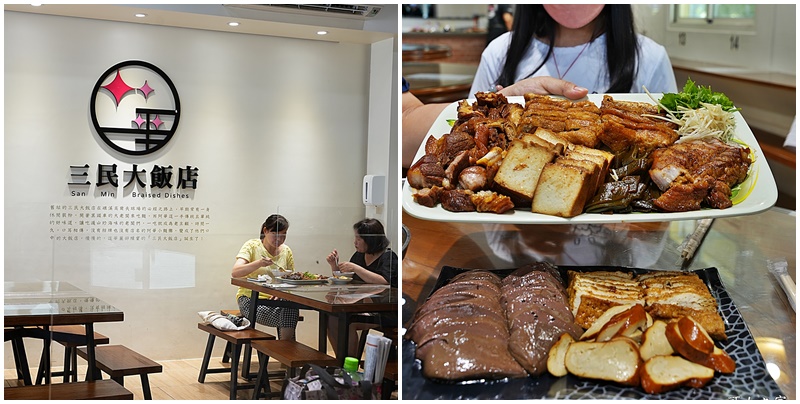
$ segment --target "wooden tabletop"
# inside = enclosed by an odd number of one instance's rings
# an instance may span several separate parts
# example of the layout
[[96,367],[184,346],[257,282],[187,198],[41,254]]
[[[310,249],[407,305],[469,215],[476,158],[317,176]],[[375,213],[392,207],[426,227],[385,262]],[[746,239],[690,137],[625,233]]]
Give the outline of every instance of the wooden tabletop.
[[467,98],[477,69],[477,65],[456,63],[410,62],[403,62],[403,76],[409,83],[411,92],[424,103],[441,102],[452,102]]
[[102,322],[124,321],[124,313],[118,309],[67,282],[59,281],[36,281],[22,282],[6,281],[4,285],[4,326],[37,326],[60,325],[75,325]]
[[398,305],[397,289],[381,285],[370,285],[366,284],[356,285],[306,285],[283,289],[265,286],[263,282],[251,281],[245,278],[231,278],[231,284],[274,296],[288,301],[305,305],[329,313],[340,313],[347,312],[351,313],[370,312],[396,312]]

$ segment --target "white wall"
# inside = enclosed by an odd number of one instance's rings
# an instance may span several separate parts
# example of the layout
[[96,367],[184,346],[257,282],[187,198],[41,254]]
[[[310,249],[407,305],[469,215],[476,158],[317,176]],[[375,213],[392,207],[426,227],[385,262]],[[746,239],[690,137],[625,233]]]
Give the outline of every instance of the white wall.
[[[380,93],[396,86],[396,62],[374,65],[371,46],[310,41],[8,12],[4,12],[5,53],[4,168],[5,215],[4,280],[68,280],[125,312],[125,322],[98,324],[95,330],[156,360],[202,357],[206,336],[196,328],[197,311],[236,308],[229,270],[243,241],[257,237],[259,226],[268,215],[278,211],[291,221],[287,244],[293,248],[298,270],[326,273],[325,256],[334,247],[347,256],[352,253],[352,224],[366,215],[361,199],[361,179],[367,174],[369,153],[380,153],[387,176],[397,165],[396,149],[382,151],[397,142],[395,107],[372,108],[371,98],[396,98],[396,92]],[[107,149],[93,132],[88,112],[92,86],[105,70],[123,60],[145,60],[159,67],[174,81],[181,99],[182,115],[176,137],[154,157],[130,158]],[[51,241],[49,237],[51,205],[202,207],[210,209],[209,232],[198,242]],[[69,166],[86,163],[95,168],[97,164],[119,164],[119,174],[135,163],[148,167],[157,164],[199,167],[198,186],[191,200],[141,200],[128,197],[69,196]],[[306,317],[298,332],[298,340],[316,347],[316,313],[301,312]],[[182,275],[171,280],[183,287],[154,289],[158,270]],[[397,220],[396,206],[384,206],[383,219]],[[4,355],[6,368],[14,366],[9,355]],[[389,187],[397,186],[394,176],[387,177]],[[31,354],[31,362],[38,361],[38,354]]]
[[[723,65],[751,68],[763,72],[776,72],[794,75],[796,71],[796,4],[756,4],[756,34],[741,34],[738,49],[730,49],[730,33],[711,33],[671,30],[668,25],[670,5],[657,4],[635,4],[634,11],[638,31],[643,33],[666,47],[671,58],[677,58]],[[685,45],[679,44],[679,35],[682,31],[686,33]]]

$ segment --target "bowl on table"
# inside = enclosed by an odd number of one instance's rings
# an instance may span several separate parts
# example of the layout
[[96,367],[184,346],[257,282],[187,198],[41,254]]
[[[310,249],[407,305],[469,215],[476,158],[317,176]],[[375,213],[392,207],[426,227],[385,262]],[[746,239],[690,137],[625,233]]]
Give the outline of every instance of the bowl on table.
[[353,280],[352,275],[348,277],[348,276],[341,275],[339,276],[333,276],[328,278],[328,281],[330,284],[339,285],[350,283]]
[[333,277],[338,278],[347,278],[352,279],[354,274],[353,272],[349,272],[333,271]]

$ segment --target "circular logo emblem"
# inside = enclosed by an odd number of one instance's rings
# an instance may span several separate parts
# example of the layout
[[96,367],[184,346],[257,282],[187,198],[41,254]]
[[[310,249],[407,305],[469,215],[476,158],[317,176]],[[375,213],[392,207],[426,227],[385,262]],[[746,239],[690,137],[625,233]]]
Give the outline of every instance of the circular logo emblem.
[[180,115],[180,102],[176,88],[168,76],[158,67],[143,61],[125,61],[109,68],[99,79],[93,88],[90,106],[91,120],[99,136],[108,146],[126,155],[146,155],[161,149],[173,136],[178,126]]

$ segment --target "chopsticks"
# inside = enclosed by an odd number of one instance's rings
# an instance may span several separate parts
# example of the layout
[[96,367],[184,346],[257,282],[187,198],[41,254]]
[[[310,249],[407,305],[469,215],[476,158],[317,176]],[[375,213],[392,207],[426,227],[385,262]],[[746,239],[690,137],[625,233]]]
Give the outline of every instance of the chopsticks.
[[785,258],[774,260],[767,260],[769,271],[775,276],[784,292],[786,295],[793,310],[796,311],[796,286],[790,275],[788,273],[788,264]]
[[687,270],[688,263],[690,262],[703,240],[714,220],[713,218],[699,219],[695,229],[691,234],[687,236],[678,248],[681,254],[681,259],[675,264],[679,264],[682,270]]
[[280,270],[285,271],[287,270],[275,261],[273,259],[272,265],[273,265],[279,268]]

